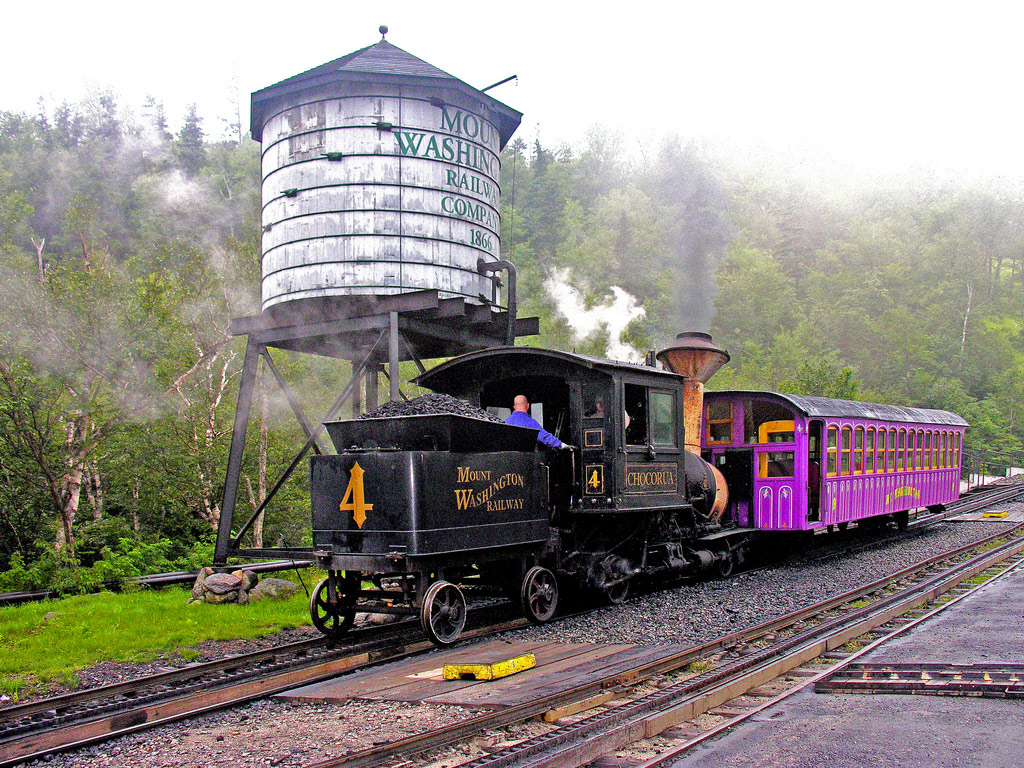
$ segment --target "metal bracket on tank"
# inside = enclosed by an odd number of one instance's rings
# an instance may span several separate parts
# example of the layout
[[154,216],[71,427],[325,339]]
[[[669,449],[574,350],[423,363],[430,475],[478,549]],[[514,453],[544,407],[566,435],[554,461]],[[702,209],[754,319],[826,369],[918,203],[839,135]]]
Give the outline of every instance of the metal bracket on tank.
[[494,299],[492,303],[497,304],[497,294],[501,284],[500,277],[490,276],[497,272],[505,271],[508,277],[508,284],[507,295],[508,299],[507,316],[506,345],[513,346],[515,342],[516,314],[516,299],[517,275],[515,266],[509,261],[503,259],[491,262],[479,257],[477,264],[477,269],[480,274],[491,277],[493,294]]

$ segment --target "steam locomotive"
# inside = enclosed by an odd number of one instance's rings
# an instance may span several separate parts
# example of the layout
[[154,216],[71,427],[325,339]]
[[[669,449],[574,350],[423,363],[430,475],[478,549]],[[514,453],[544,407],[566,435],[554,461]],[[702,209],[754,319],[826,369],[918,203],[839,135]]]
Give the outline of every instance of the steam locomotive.
[[571,584],[616,604],[626,598],[630,582],[640,574],[730,572],[750,533],[723,520],[726,498],[722,475],[685,446],[685,378],[672,371],[541,349],[505,347],[474,352],[449,361],[421,375],[416,383],[500,416],[508,415],[515,395],[524,394],[531,401],[533,417],[575,449],[547,454],[537,445],[536,431],[451,413],[331,422],[326,427],[339,453],[312,457],[313,546],[327,575],[311,596],[313,623],[327,636],[338,637],[351,626],[356,612],[418,614],[425,633],[436,644],[454,643],[465,624],[466,604],[461,583],[480,583],[514,592],[527,618],[540,624],[554,616],[561,584]]
[[[418,616],[426,636],[439,646],[455,642],[466,624],[466,587],[480,584],[516,596],[527,619],[542,624],[554,616],[561,587],[588,592],[612,604],[623,602],[636,579],[713,573],[727,577],[759,538],[861,518],[895,519],[921,500],[921,492],[889,492],[880,474],[869,499],[863,425],[854,433],[853,418],[946,427],[951,449],[967,424],[952,413],[882,407],[812,398],[800,402],[777,395],[744,393],[716,400],[710,420],[703,406],[703,384],[729,357],[706,334],[681,334],[675,343],[642,366],[538,348],[495,347],[457,357],[422,374],[415,382],[435,392],[450,395],[501,418],[509,413],[515,395],[527,395],[534,419],[574,449],[549,453],[539,447],[534,430],[452,413],[334,421],[326,425],[338,453],[311,458],[313,549],[327,575],[310,596],[314,626],[334,639],[349,630],[357,612]],[[937,505],[957,496],[959,454],[938,461],[939,429],[928,430],[935,438],[935,477],[924,504]],[[826,434],[861,435],[860,454],[849,448],[845,465],[841,445],[825,446]],[[890,479],[906,490],[918,482],[904,467]],[[739,492],[730,500],[724,472]],[[861,478],[853,477],[853,460],[859,460]],[[854,490],[842,485],[844,467]],[[719,416],[728,402],[729,423]],[[780,515],[787,498],[789,518]],[[790,470],[778,469],[788,456]]]

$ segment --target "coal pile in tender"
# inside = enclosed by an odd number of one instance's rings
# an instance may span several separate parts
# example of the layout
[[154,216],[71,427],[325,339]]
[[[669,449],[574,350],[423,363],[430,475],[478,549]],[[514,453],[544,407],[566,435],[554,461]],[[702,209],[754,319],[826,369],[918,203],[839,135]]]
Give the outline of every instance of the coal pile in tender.
[[391,402],[385,403],[373,411],[360,415],[359,419],[400,417],[405,416],[451,414],[486,420],[499,423],[504,423],[502,419],[484,410],[478,408],[464,401],[446,394],[431,393],[406,401]]

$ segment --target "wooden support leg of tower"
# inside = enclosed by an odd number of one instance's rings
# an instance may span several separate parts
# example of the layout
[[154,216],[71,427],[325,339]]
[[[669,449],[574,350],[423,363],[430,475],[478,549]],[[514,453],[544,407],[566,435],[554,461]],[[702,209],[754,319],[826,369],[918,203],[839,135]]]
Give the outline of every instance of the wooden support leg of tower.
[[240,474],[253,393],[255,385],[259,357],[264,347],[256,343],[250,338],[247,343],[240,384],[225,482],[223,502],[221,508],[214,558],[214,565],[225,565],[228,554],[228,547],[237,499]]
[[399,385],[399,361],[400,357],[399,340],[399,312],[389,312],[389,366],[388,370],[390,387],[390,402],[397,402],[401,396]]

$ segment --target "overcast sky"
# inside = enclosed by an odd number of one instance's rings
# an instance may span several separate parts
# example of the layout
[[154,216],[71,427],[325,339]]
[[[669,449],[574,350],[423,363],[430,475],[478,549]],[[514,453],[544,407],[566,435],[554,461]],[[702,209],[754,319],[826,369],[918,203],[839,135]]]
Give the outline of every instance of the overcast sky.
[[639,148],[656,136],[669,134],[820,159],[829,157],[863,169],[900,171],[913,167],[1024,179],[1023,9],[1010,2],[680,2],[441,2],[394,0],[390,3],[297,1],[178,0],[166,3],[39,0],[4,9],[0,109],[34,112],[40,95],[51,104],[79,100],[92,88],[112,88],[123,106],[139,108],[148,93],[163,101],[175,129],[188,102],[197,102],[207,133],[216,137],[240,101],[247,128],[249,93],[379,40],[378,25],[389,25],[388,41],[479,88],[516,73],[520,80],[490,93],[525,114],[518,135],[531,142],[538,134],[545,145],[580,144],[587,130],[599,124],[622,132],[628,146]]

